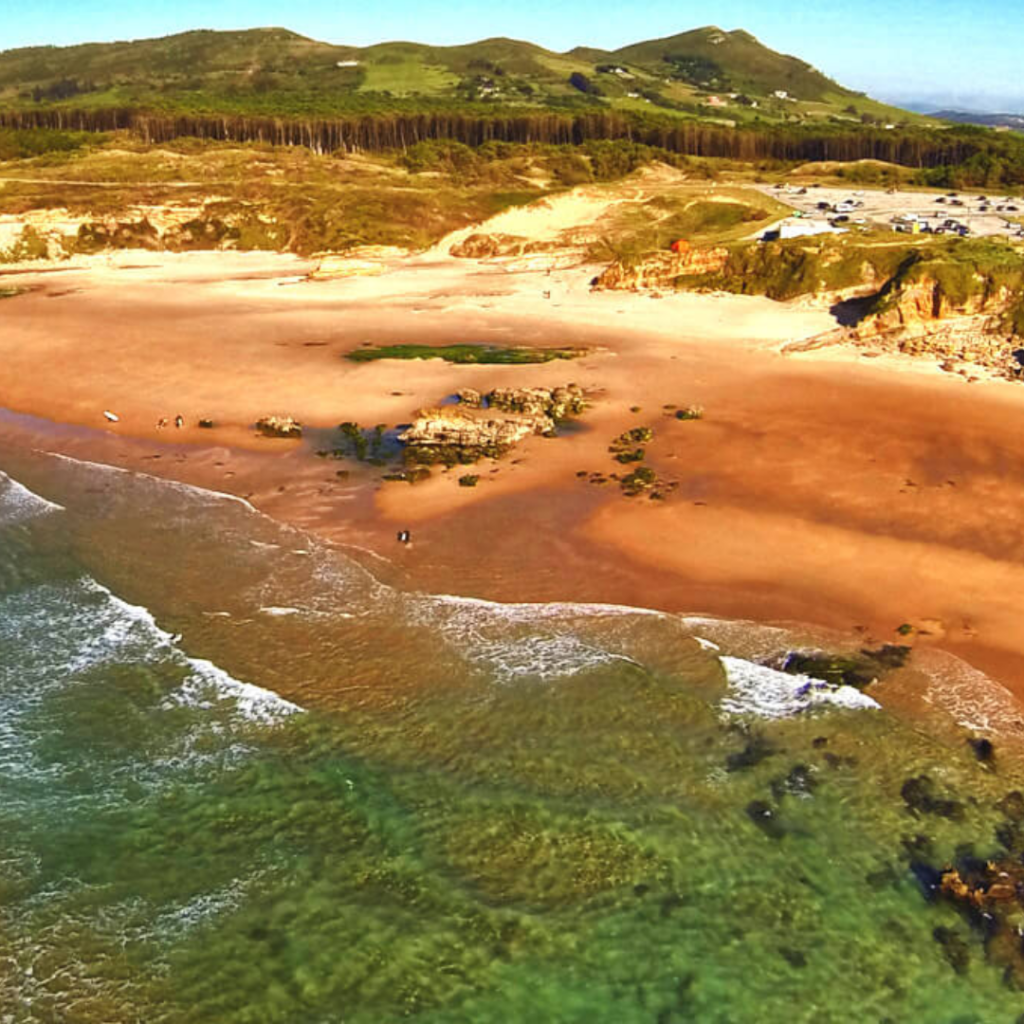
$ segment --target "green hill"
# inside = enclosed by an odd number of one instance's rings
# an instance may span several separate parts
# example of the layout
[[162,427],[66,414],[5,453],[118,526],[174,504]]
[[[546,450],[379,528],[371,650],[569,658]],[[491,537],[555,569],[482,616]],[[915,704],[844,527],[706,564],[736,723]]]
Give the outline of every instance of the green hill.
[[163,38],[61,47],[33,47],[0,52],[0,108],[133,106],[163,110],[311,115],[404,108],[457,109],[478,105],[523,110],[610,109],[669,113],[682,117],[713,117],[719,120],[793,122],[820,118],[914,120],[917,116],[878,104],[842,87],[801,60],[771,51],[748,33],[710,27],[608,51],[583,47],[559,54],[527,42],[498,37],[460,46],[431,46],[410,42],[387,42],[363,48],[326,44],[277,27],[230,32],[199,30]]
[[834,82],[802,60],[778,53],[762,45],[755,37],[744,31],[725,32],[713,26],[666,38],[640,43],[617,50],[614,56],[620,60],[653,70],[703,88],[765,96],[781,91],[798,100],[823,100],[830,96],[851,99],[857,95]]

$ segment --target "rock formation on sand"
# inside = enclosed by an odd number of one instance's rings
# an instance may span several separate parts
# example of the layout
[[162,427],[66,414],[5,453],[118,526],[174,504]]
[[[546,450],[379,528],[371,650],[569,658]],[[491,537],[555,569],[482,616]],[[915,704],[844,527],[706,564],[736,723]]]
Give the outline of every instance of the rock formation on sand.
[[586,405],[584,391],[574,383],[552,389],[531,387],[517,388],[497,388],[485,394],[470,388],[459,390],[458,397],[461,405],[466,407],[498,409],[505,412],[546,416],[556,421],[581,413]]
[[474,233],[450,249],[450,254],[455,257],[471,259],[483,259],[504,256],[517,256],[535,250],[535,243],[524,237],[498,233],[494,234]]
[[947,369],[963,363],[986,367],[1008,377],[1020,379],[1024,365],[1021,361],[1022,347],[1021,327],[1022,293],[1020,288],[986,278],[985,274],[976,271],[963,280],[952,279],[941,269],[922,264],[896,275],[878,294],[865,300],[865,314],[851,326],[816,339],[822,343],[845,342],[865,347],[939,359]]
[[256,423],[256,428],[263,436],[281,438],[300,438],[302,434],[302,425],[291,417],[283,417],[271,415],[260,419]]
[[721,247],[695,248],[679,252],[655,252],[634,260],[619,260],[607,268],[598,278],[594,285],[594,290],[638,290],[673,288],[677,278],[708,275],[722,272],[729,257],[729,251]]
[[523,439],[532,435],[554,435],[557,421],[581,412],[584,406],[584,393],[577,385],[553,388],[502,388],[483,394],[473,389],[465,389],[459,393],[459,406],[424,409],[418,412],[413,423],[399,438],[406,446],[406,461],[414,463],[471,463],[483,457],[498,458]]

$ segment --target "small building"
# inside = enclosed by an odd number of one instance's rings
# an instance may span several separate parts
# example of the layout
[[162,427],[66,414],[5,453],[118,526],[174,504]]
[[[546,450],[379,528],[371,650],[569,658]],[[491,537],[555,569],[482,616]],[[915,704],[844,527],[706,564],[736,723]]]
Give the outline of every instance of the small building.
[[764,232],[761,237],[761,242],[767,242],[823,234],[834,234],[845,233],[846,229],[835,227],[827,222],[803,219],[799,220],[786,220]]

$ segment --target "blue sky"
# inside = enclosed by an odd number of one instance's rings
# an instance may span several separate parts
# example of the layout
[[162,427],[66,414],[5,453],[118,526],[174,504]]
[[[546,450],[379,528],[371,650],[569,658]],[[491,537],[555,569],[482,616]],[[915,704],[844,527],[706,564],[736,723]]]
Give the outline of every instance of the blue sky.
[[1024,47],[1024,15],[1017,0],[976,0],[969,4],[948,0],[818,0],[809,4],[775,0],[728,0],[694,3],[689,0],[646,0],[641,4],[609,0],[521,0],[496,4],[464,0],[381,0],[360,4],[307,0],[300,4],[275,0],[0,0],[0,48],[146,37],[201,27],[226,29],[278,24],[325,41],[361,45],[393,38],[440,44],[464,42],[497,35],[526,39],[560,51],[580,44],[611,48],[712,23],[724,29],[746,28],[772,48],[800,56],[846,85],[898,103],[918,100],[980,108],[1024,110],[1024,78],[1016,68]]

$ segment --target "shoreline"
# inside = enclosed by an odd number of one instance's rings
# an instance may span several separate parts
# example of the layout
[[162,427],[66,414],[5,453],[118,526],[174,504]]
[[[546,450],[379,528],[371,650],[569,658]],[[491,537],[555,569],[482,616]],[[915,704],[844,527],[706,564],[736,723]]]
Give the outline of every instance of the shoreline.
[[[903,356],[868,359],[834,349],[786,357],[777,348],[827,321],[827,314],[744,297],[589,295],[585,270],[515,271],[451,259],[413,260],[381,276],[295,284],[295,258],[260,256],[258,275],[241,275],[230,253],[200,253],[168,260],[150,253],[146,269],[90,268],[52,277],[0,308],[0,404],[24,414],[0,418],[0,434],[30,448],[41,436],[57,452],[172,478],[246,499],[262,512],[337,543],[371,552],[407,587],[495,601],[588,601],[767,623],[804,623],[872,643],[898,642],[901,623],[917,625],[916,643],[948,651],[1003,683],[1024,710],[1024,631],[1016,627],[1013,594],[1024,587],[1024,533],[1013,524],[1024,484],[1024,404],[1004,381],[966,382]],[[269,442],[252,434],[251,421],[270,412],[295,415],[315,432],[344,420],[395,425],[462,386],[562,384],[572,379],[591,392],[594,403],[569,437],[529,439],[503,461],[479,463],[480,487],[459,488],[456,469],[418,485],[379,483],[379,470],[315,458],[310,442]],[[591,353],[576,361],[523,366],[453,366],[439,361],[350,364],[340,356],[360,344],[401,340],[590,345]],[[577,473],[614,471],[606,446],[622,429],[653,426],[648,463],[679,486],[667,502],[654,503],[586,483]],[[155,410],[188,407],[189,427],[157,430]],[[696,403],[708,410],[702,422],[678,422],[664,406]],[[122,421],[102,429],[96,417],[115,403]],[[211,432],[192,425],[204,408],[219,424]],[[415,532],[409,550],[394,544],[401,527]],[[96,338],[97,321],[111,326]]]

